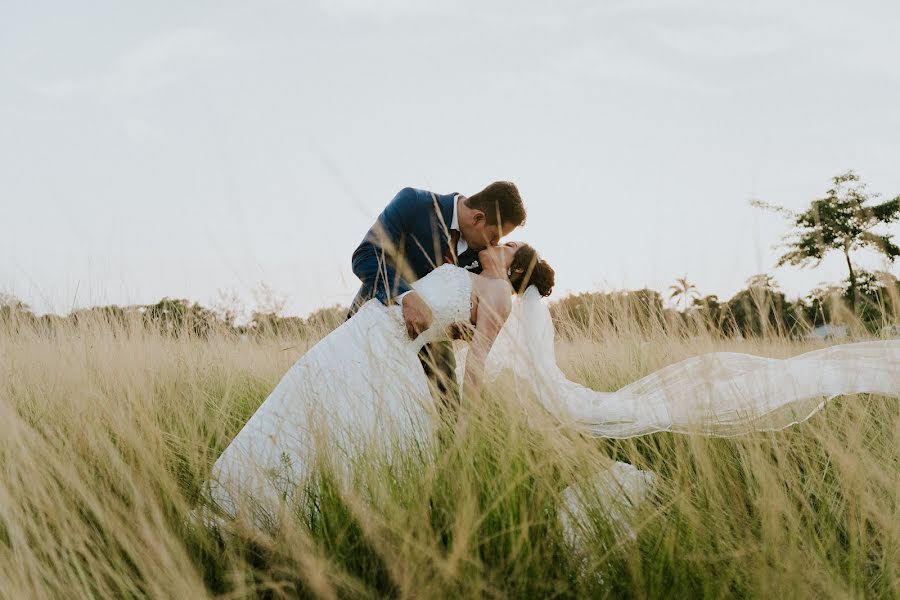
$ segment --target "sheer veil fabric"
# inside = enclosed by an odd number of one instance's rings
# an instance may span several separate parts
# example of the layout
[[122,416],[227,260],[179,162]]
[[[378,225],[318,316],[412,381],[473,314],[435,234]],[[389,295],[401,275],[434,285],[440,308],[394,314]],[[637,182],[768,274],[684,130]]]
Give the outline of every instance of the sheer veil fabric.
[[[511,371],[517,392],[531,393],[548,412],[564,426],[572,426],[588,435],[607,438],[630,438],[664,431],[712,436],[732,436],[753,431],[781,430],[808,419],[836,396],[860,393],[900,396],[900,340],[855,343],[834,346],[786,359],[774,359],[732,352],[718,352],[692,357],[658,370],[614,392],[597,392],[568,379],[556,364],[554,328],[549,311],[535,287],[530,287],[516,303],[487,359],[485,380],[495,381],[503,371]],[[613,460],[607,468],[564,489],[559,517],[567,539],[576,548],[580,548],[589,525],[587,498],[598,498],[612,521],[618,523],[625,534],[634,535],[629,522],[630,508],[645,501],[655,484],[656,474]],[[458,358],[460,373],[465,359],[465,349]]]
[[596,437],[627,438],[665,431],[713,436],[731,436],[753,430],[780,430],[806,420],[822,408],[829,399],[842,395],[864,393],[892,396],[900,396],[900,340],[875,341],[837,345],[786,359],[774,359],[739,353],[719,352],[696,356],[662,368],[614,392],[594,391],[568,379],[557,365],[554,344],[554,330],[549,311],[535,287],[531,287],[517,301],[487,359],[486,380],[494,380],[506,369],[512,371],[517,385],[525,386],[554,417]]

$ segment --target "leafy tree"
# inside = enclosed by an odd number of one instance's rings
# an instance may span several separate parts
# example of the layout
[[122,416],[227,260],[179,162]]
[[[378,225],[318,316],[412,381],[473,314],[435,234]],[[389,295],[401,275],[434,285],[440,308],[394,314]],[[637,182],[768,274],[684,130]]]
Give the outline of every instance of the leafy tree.
[[0,324],[12,326],[13,330],[18,331],[18,325],[23,324],[33,324],[35,321],[35,317],[28,305],[12,295],[0,292]]
[[76,310],[70,313],[69,318],[74,325],[85,324],[89,326],[94,323],[105,323],[116,328],[126,328],[128,321],[128,315],[126,309],[115,305],[108,305]]
[[746,280],[747,287],[751,289],[772,291],[778,289],[779,285],[773,277],[765,273],[761,273],[752,276]]
[[310,314],[305,321],[306,329],[313,334],[324,335],[335,329],[346,320],[346,316],[348,311],[347,307],[337,305],[319,309]]
[[159,303],[145,307],[143,314],[143,319],[146,326],[156,328],[160,333],[177,337],[184,335],[195,335],[206,339],[215,321],[215,317],[212,312],[198,303],[191,303],[185,299],[177,299],[163,298]]
[[601,337],[610,332],[632,331],[642,333],[665,328],[671,316],[669,311],[663,308],[663,299],[659,292],[647,288],[639,290],[573,294],[551,303],[549,308],[557,332],[568,337],[586,335],[590,337]]
[[835,316],[839,311],[843,301],[841,296],[845,291],[841,286],[835,285],[826,285],[813,289],[807,296],[807,308],[805,312],[807,321],[814,327],[816,327],[834,322]]
[[796,213],[785,208],[753,200],[753,205],[783,214],[793,223],[794,231],[785,238],[787,251],[777,262],[778,267],[788,264],[802,267],[819,265],[827,253],[834,250],[839,251],[844,255],[849,274],[849,296],[852,310],[856,313],[857,301],[857,275],[851,260],[851,252],[865,248],[873,248],[892,261],[900,254],[900,248],[891,241],[892,235],[874,231],[877,226],[894,222],[900,218],[900,196],[880,203],[873,203],[880,195],[866,191],[866,184],[851,170],[832,178],[833,185],[826,193],[824,198],[813,200],[807,210]]
[[701,298],[694,298],[693,303],[693,307],[701,321],[706,323],[707,327],[722,333],[726,333],[727,305],[720,302],[717,295],[708,295]]
[[655,290],[647,288],[643,288],[638,290],[629,291],[624,294],[628,300],[627,304],[631,316],[641,327],[645,331],[649,331],[655,327],[660,326],[665,322],[664,315],[663,300],[661,294]]
[[306,326],[303,319],[299,317],[281,317],[277,313],[256,311],[252,313],[249,328],[251,332],[258,336],[285,337],[303,337],[306,332]]
[[[896,300],[898,295],[897,279],[891,274],[884,272],[874,272],[858,270],[856,274],[856,292],[859,303],[855,313],[870,332],[878,331],[882,326],[894,323],[895,319]],[[843,298],[847,299],[850,292],[849,284],[843,293]]]
[[747,281],[747,288],[736,293],[727,303],[728,317],[722,321],[728,334],[739,334],[745,337],[757,337],[769,335],[790,335],[798,332],[803,324],[804,311],[802,303],[793,303],[788,301],[784,293],[778,289],[777,283],[772,277],[765,274],[751,276]]
[[676,283],[670,286],[670,293],[669,298],[675,300],[676,304],[681,303],[684,311],[695,300],[699,298],[700,294],[695,285],[689,282],[685,275],[684,277],[676,279]]

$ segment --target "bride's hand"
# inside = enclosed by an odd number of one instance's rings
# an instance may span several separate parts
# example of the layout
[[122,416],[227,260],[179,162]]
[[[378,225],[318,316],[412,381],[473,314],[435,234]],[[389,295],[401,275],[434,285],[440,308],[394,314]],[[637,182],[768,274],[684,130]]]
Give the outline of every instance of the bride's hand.
[[402,305],[403,315],[407,331],[410,339],[414,339],[421,333],[430,327],[432,320],[432,314],[431,310],[421,297],[414,291],[404,295],[402,299]]

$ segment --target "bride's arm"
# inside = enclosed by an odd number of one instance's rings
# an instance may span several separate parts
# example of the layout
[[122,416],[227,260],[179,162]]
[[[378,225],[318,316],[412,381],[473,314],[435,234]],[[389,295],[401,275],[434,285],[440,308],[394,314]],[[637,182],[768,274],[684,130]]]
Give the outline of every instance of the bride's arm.
[[475,331],[471,341],[465,363],[465,372],[463,392],[467,395],[477,395],[480,391],[484,373],[486,358],[503,325],[510,313],[511,307],[511,299],[508,292],[501,288],[496,291],[492,291],[479,298],[477,310]]

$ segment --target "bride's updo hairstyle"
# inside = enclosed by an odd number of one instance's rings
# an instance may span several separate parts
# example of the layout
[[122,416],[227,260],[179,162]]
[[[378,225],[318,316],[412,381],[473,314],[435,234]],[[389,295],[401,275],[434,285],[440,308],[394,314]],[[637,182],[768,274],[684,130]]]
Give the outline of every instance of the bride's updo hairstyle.
[[555,273],[552,267],[544,260],[539,257],[535,249],[527,244],[521,244],[515,252],[508,274],[509,279],[516,293],[523,294],[530,285],[534,285],[542,296],[549,296],[555,283]]

